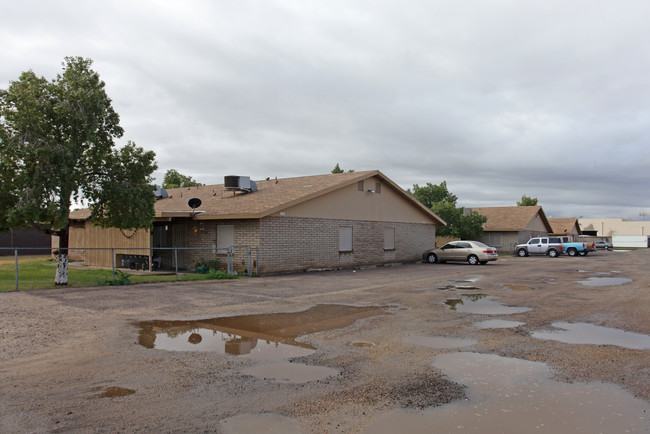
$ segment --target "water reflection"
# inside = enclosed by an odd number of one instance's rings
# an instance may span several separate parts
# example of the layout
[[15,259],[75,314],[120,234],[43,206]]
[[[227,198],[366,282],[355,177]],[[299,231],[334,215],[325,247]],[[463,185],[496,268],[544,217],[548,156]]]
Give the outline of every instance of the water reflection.
[[612,277],[591,277],[577,282],[585,286],[596,287],[611,286],[615,286],[622,285],[633,281],[628,278]]
[[578,323],[556,322],[551,325],[560,330],[548,331],[538,331],[531,334],[534,338],[552,340],[573,344],[613,345],[633,349],[645,350],[650,349],[650,336],[607,327],[598,326],[587,323]]
[[525,323],[516,321],[511,321],[505,320],[495,319],[493,320],[488,320],[480,322],[474,324],[474,326],[480,329],[496,329],[511,328],[515,328],[520,326],[525,325]]
[[145,347],[174,351],[209,351],[265,359],[277,359],[308,355],[316,351],[313,346],[297,341],[297,337],[311,333],[349,326],[359,319],[386,313],[386,307],[372,306],[361,307],[345,305],[317,305],[309,309],[298,312],[236,316],[186,321],[174,321],[156,320],[137,323],[140,329],[137,343]]
[[484,314],[496,315],[501,314],[511,314],[528,312],[533,309],[525,307],[506,306],[496,301],[497,297],[488,296],[484,294],[464,294],[459,298],[449,299],[445,300],[445,304],[452,310],[465,313]]
[[397,432],[424,433],[476,432],[485,433],[555,433],[578,432],[593,433],[650,432],[649,405],[615,385],[599,383],[563,383],[553,380],[552,370],[545,364],[487,354],[454,352],[438,356],[432,364],[452,380],[467,386],[468,400],[449,404],[417,412],[398,410],[389,412],[376,419],[364,432],[369,433],[393,433]]

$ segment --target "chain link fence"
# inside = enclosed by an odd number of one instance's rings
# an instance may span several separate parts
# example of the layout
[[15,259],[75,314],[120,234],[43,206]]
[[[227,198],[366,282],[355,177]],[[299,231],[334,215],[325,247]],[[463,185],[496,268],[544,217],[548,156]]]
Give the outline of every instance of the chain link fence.
[[[97,286],[180,280],[202,280],[226,278],[241,275],[251,276],[257,273],[258,249],[254,247],[237,245],[226,249],[206,248],[68,248],[68,286]],[[0,247],[0,292],[17,290],[54,288],[59,254],[58,249],[53,249],[47,254],[43,254],[43,248],[14,248]]]

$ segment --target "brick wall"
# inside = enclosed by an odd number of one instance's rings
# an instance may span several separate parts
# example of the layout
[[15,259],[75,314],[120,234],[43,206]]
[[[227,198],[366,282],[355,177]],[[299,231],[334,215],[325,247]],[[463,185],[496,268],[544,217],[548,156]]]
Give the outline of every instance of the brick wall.
[[[187,250],[182,252],[182,258],[178,257],[180,266],[186,269],[193,269],[195,262],[199,259],[205,259],[210,260],[216,257],[220,258],[225,267],[226,261],[226,251],[220,250],[216,252],[217,238],[217,225],[234,225],[234,241],[235,245],[249,246],[253,248],[259,246],[259,220],[222,220],[216,221],[206,220],[204,221],[188,221],[175,224],[174,229],[182,232],[181,239],[186,240],[186,246],[192,248],[196,248],[196,250]],[[236,269],[245,268],[246,263],[242,265],[242,260],[247,261],[246,254],[246,249],[234,248],[234,260]]]
[[[300,218],[290,217],[267,217],[260,220],[259,225],[260,242],[259,259],[259,273],[306,270],[312,268],[333,268],[357,265],[379,264],[393,262],[413,261],[421,259],[421,253],[435,245],[435,226],[422,224]],[[339,252],[339,227],[353,227],[353,250],[349,252]],[[391,250],[384,250],[384,228],[395,228],[395,248]]]

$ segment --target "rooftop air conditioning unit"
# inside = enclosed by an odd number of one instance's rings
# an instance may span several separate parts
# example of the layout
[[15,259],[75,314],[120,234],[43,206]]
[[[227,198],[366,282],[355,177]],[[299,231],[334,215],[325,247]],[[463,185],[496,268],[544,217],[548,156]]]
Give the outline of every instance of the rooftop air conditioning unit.
[[156,188],[156,189],[154,192],[154,194],[156,198],[156,200],[167,198],[169,197],[169,196],[166,190],[161,187],[160,188]]
[[257,191],[257,187],[254,181],[250,181],[250,177],[246,176],[236,176],[233,175],[229,176],[225,176],[224,179],[225,190],[234,190],[239,191],[252,192]]

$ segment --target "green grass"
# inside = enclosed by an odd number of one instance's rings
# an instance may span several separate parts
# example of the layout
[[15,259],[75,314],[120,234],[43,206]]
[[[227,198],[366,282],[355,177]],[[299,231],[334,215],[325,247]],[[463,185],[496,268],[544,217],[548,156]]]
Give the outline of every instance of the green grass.
[[[19,291],[34,289],[46,289],[55,288],[54,282],[57,264],[56,260],[48,256],[24,256],[18,258],[18,275],[19,283],[18,287]],[[113,281],[113,274],[111,269],[98,269],[86,267],[77,263],[71,263],[68,269],[68,287],[101,286],[110,285]],[[132,274],[122,270],[123,276],[116,271],[116,283],[125,283],[129,282],[133,284],[176,281],[176,274]],[[16,291],[15,268],[15,257],[0,257],[0,292]],[[231,278],[236,276],[229,276],[224,272],[197,274],[193,273],[179,274],[178,281],[198,281]]]

